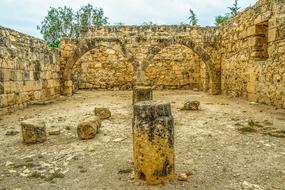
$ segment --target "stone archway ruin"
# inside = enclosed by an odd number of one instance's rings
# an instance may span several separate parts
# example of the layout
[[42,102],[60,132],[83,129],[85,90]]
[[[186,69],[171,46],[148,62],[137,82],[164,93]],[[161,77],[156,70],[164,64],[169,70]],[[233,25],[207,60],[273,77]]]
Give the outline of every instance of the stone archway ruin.
[[64,95],[71,96],[72,94],[72,83],[71,76],[75,65],[80,58],[87,52],[93,49],[95,49],[101,46],[104,46],[112,48],[115,44],[120,46],[122,55],[133,65],[135,71],[138,66],[138,63],[134,57],[128,51],[125,46],[123,42],[117,38],[93,38],[91,39],[79,39],[75,41],[70,40],[66,39],[61,47],[61,55],[62,55],[61,59],[62,81],[62,92]]
[[211,94],[215,95],[220,94],[221,86],[220,79],[220,75],[215,66],[211,58],[211,57],[204,49],[187,37],[174,37],[170,38],[162,38],[154,39],[155,43],[155,45],[151,46],[148,50],[147,56],[143,62],[141,68],[142,76],[146,70],[154,57],[160,52],[164,49],[170,46],[175,44],[179,44],[184,46],[190,49],[196,54],[200,57],[200,58],[205,64],[209,73],[211,82],[210,86]]
[[81,32],[81,36],[77,40],[67,39],[63,40],[61,48],[61,57],[62,85],[62,94],[70,96],[72,93],[72,87],[71,74],[75,63],[87,52],[101,46],[112,47],[118,45],[120,47],[122,54],[132,65],[136,76],[134,76],[136,83],[141,83],[144,77],[143,76],[145,71],[153,57],[163,49],[174,44],[179,44],[191,49],[194,53],[200,57],[207,67],[210,77],[210,94],[220,94],[221,85],[220,80],[219,62],[211,57],[217,47],[216,46],[216,39],[211,34],[216,29],[210,28],[205,30],[204,28],[174,27],[155,26],[155,27],[134,27],[113,27],[91,28],[87,28]]

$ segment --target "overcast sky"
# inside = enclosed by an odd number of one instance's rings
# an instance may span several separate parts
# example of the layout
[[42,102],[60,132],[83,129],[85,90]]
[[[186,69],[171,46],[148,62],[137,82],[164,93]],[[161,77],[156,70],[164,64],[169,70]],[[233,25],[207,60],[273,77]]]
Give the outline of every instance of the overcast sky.
[[[34,36],[41,37],[39,31],[37,31],[36,26],[39,25],[46,15],[49,7],[55,7],[67,5],[77,11],[81,6],[89,3],[97,7],[103,8],[110,24],[121,22],[127,25],[140,24],[146,21],[147,22],[151,21],[157,24],[179,24],[182,22],[187,22],[187,18],[189,14],[190,7],[197,15],[199,20],[199,24],[203,26],[214,24],[214,17],[228,12],[227,7],[233,4],[234,0],[0,0],[0,25],[11,28]],[[255,4],[256,0],[239,0],[239,4],[243,9],[251,5]]]

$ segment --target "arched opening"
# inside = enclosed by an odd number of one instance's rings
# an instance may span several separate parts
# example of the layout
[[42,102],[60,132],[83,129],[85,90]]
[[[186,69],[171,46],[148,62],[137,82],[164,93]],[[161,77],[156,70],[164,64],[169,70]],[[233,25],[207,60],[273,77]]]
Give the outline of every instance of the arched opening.
[[126,90],[131,88],[133,83],[134,75],[134,70],[132,64],[128,60],[122,53],[118,45],[112,47],[112,48],[102,45],[85,53],[74,65],[72,70],[71,77],[73,85],[73,91],[80,89],[98,89],[121,90]]
[[[116,49],[116,52],[120,52],[120,53],[123,57],[120,61],[124,59],[126,61],[132,64],[133,70],[136,70],[138,66],[138,62],[137,61],[128,51],[124,43],[119,40],[120,39],[114,38],[93,38],[91,39],[80,39],[75,42],[70,42],[70,44],[75,48],[67,48],[67,50],[64,49],[60,52],[63,54],[67,54],[68,56],[63,59],[61,64],[63,68],[62,85],[63,87],[62,92],[64,95],[71,96],[73,93],[73,89],[75,89],[79,88],[79,84],[75,84],[78,86],[73,86],[72,80],[78,72],[79,71],[75,69],[78,69],[78,62],[80,66],[80,62],[81,64],[80,58],[90,51],[94,49],[97,49],[103,46],[104,47],[108,47],[110,51],[112,49]],[[128,73],[123,73],[129,76],[132,75],[132,72]],[[120,64],[117,65],[120,67]]]
[[163,49],[154,56],[151,60],[148,66],[145,71],[145,83],[152,86],[157,89],[195,89],[204,90],[208,84],[205,83],[210,81],[205,81],[206,77],[207,70],[205,64],[198,55],[189,48],[183,45],[179,44],[173,44]]
[[[156,56],[157,55],[164,51],[164,49],[168,48],[176,44],[180,44],[180,47],[185,47],[189,49],[197,56],[196,58],[203,62],[205,66],[206,67],[200,67],[200,80],[203,80],[202,87],[200,84],[200,90],[201,88],[205,90],[210,89],[210,93],[214,95],[219,94],[220,94],[221,87],[220,78],[220,72],[217,71],[215,66],[209,54],[201,47],[197,44],[192,41],[191,39],[182,37],[175,37],[173,38],[168,38],[156,39],[156,41],[155,45],[150,47],[148,51],[148,55],[143,62],[141,67],[142,71],[142,73],[146,73],[149,66],[155,58]],[[178,71],[182,73],[181,69],[179,69],[180,71]],[[190,75],[186,73],[185,73],[184,75]],[[167,76],[167,73],[165,73],[165,76]],[[144,77],[141,78],[145,78],[145,75]],[[186,70],[188,70],[187,67]],[[200,66],[202,65],[201,63]],[[183,81],[182,84],[184,83]]]

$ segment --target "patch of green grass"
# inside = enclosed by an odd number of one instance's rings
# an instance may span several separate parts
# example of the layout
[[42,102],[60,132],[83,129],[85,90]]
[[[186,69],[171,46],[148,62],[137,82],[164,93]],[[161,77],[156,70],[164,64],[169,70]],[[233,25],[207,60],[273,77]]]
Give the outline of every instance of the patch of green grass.
[[118,174],[125,174],[130,173],[134,170],[130,168],[128,169],[122,169],[118,171]]
[[32,178],[41,178],[42,179],[46,177],[40,173],[36,171],[35,171],[27,177]]
[[253,133],[257,132],[257,130],[251,127],[241,127],[243,128],[239,128],[238,131],[240,131],[242,133]]
[[59,178],[64,178],[65,176],[63,173],[59,172],[53,172],[55,173],[51,173],[51,175],[45,180],[52,182],[53,182],[54,179]]

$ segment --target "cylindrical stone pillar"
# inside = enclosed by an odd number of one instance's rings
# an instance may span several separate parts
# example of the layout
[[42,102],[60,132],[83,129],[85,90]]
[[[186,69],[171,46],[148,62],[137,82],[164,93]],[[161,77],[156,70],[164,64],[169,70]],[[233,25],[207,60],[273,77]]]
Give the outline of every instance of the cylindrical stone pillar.
[[133,89],[133,104],[134,104],[141,101],[148,101],[153,99],[153,92],[151,87],[149,86],[135,86]]
[[159,102],[155,101],[145,101],[134,104],[133,131],[133,151],[135,178],[143,180],[152,185],[165,183],[175,178],[174,165],[174,124],[171,109],[170,103]]

